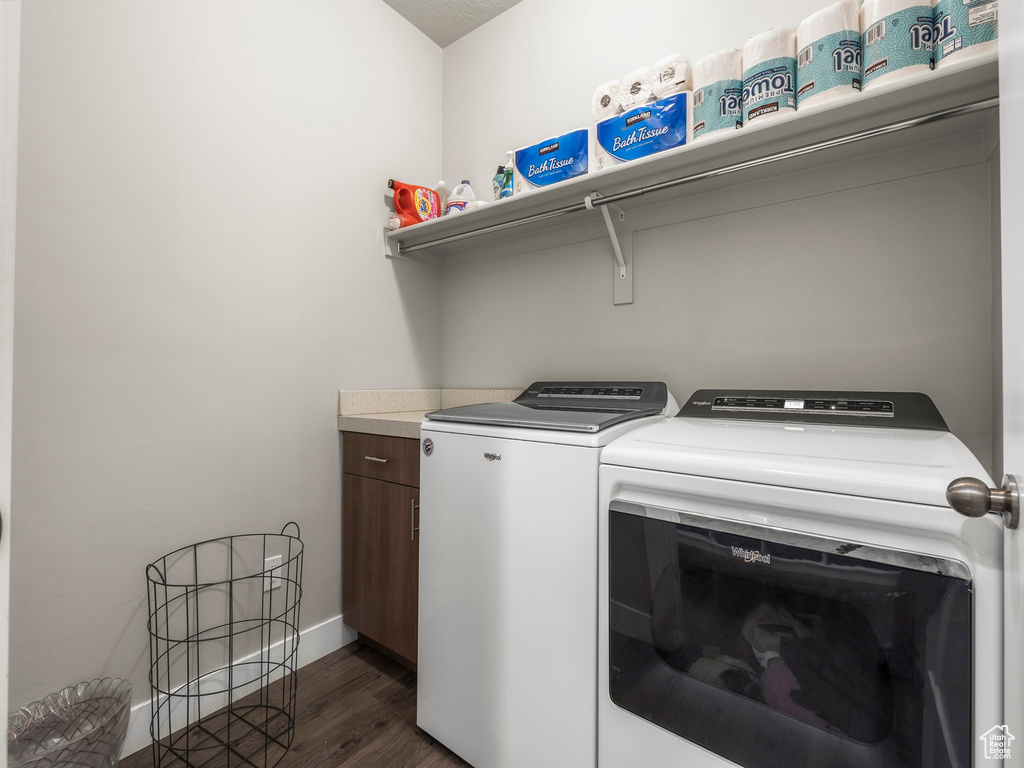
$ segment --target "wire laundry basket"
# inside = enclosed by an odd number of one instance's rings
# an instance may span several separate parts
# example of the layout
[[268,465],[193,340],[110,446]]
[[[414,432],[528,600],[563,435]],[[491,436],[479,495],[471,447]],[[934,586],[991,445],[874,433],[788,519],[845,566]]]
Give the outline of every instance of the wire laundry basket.
[[279,534],[246,534],[208,540],[179,549],[147,565],[148,627],[150,639],[151,731],[154,768],[272,768],[280,763],[294,739],[303,549],[298,525],[290,521]]

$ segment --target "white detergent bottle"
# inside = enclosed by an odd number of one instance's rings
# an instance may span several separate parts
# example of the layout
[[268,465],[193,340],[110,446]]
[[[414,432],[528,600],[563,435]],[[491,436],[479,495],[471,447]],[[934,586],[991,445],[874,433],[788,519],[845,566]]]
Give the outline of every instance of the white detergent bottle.
[[435,191],[438,195],[441,214],[442,216],[447,212],[445,207],[450,194],[450,191],[446,184],[443,180],[439,180],[435,189]]
[[476,196],[472,189],[468,180],[464,180],[453,189],[448,199],[445,209],[445,214],[460,213],[466,209],[467,204],[476,200]]

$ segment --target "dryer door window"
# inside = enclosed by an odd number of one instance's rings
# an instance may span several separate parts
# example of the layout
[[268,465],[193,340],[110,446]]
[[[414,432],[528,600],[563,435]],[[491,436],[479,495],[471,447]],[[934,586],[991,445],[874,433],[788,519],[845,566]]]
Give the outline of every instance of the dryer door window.
[[889,550],[877,550],[806,536],[615,502],[609,513],[608,590],[609,695],[618,706],[742,766],[753,768],[950,768],[971,765],[971,580],[964,564]]

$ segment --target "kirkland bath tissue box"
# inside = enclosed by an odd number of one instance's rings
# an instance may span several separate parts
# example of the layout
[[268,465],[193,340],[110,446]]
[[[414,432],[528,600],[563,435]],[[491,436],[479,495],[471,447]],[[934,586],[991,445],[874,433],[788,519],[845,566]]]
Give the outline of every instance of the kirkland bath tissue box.
[[654,102],[630,109],[616,116],[598,123],[596,128],[595,159],[596,170],[600,170],[687,144],[691,139],[692,113],[692,91],[685,91]]
[[515,195],[541,188],[588,173],[589,165],[589,129],[582,128],[515,151],[513,182]]

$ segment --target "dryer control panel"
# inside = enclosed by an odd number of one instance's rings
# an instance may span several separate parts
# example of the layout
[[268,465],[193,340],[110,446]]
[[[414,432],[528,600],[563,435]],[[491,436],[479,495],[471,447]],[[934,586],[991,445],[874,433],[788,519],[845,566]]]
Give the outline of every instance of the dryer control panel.
[[698,390],[687,401],[678,415],[682,417],[695,418],[794,422],[937,430],[948,431],[948,427],[930,398],[920,393],[844,392],[833,391]]

